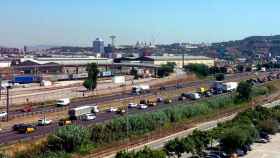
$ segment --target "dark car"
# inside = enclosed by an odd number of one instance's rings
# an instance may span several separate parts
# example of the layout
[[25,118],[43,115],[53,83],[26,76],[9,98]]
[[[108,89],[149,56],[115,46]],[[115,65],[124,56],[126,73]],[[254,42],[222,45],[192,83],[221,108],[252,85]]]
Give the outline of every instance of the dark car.
[[210,91],[206,91],[204,95],[207,97],[211,97],[213,95]]
[[241,157],[246,155],[244,151],[240,149],[238,149],[234,152],[238,155],[236,156],[240,156]]
[[160,89],[161,90],[166,90],[166,87],[165,86],[161,86]]
[[18,131],[20,133],[31,133],[35,131],[36,127],[34,125],[28,124],[17,124],[13,126],[13,130],[16,131]]
[[188,99],[184,96],[181,96],[177,99],[180,101],[181,101]]
[[181,84],[176,84],[176,88],[183,88],[183,85]]

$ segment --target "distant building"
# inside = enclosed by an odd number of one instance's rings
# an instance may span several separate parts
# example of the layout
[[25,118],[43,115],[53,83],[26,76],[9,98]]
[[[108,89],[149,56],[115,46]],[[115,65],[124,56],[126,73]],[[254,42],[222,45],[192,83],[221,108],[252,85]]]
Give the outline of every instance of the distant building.
[[210,67],[215,65],[215,60],[211,58],[203,56],[184,56],[184,58],[181,56],[144,56],[146,57],[132,58],[134,57],[128,58],[130,57],[114,59],[114,62],[119,63],[142,63],[154,65],[160,65],[165,64],[169,62],[173,62],[177,64],[175,65],[180,68],[182,68],[183,65],[194,64],[204,64]]
[[100,38],[96,38],[95,42],[94,40],[93,43],[93,52],[95,53],[99,53],[103,54],[105,52],[104,49],[104,41]]

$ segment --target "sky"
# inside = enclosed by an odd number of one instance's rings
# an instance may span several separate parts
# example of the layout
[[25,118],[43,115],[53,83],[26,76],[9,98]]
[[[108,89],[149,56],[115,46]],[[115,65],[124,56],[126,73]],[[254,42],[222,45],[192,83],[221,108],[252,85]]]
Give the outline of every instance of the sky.
[[24,45],[50,45],[91,46],[92,41],[97,37],[104,39],[107,43],[110,42],[109,35],[117,35],[116,44],[134,44],[138,41],[144,41],[156,43],[191,42],[215,42],[241,39],[253,35],[271,35],[280,34],[280,0],[0,0],[0,46],[8,46],[21,47]]

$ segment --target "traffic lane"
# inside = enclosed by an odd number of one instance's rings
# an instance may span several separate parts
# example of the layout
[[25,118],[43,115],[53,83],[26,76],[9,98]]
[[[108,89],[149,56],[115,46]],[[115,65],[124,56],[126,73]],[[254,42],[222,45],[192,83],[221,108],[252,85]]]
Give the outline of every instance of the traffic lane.
[[[124,93],[122,93],[110,96],[107,96],[103,98],[91,99],[85,99],[81,101],[74,102],[69,105],[70,108],[74,108],[82,105],[89,104],[99,104],[105,102],[109,100],[124,99],[126,99],[130,97],[132,97],[136,96],[130,93],[126,92]],[[214,82],[215,81],[205,80],[197,80],[199,81],[194,81],[185,83],[181,83],[179,84],[183,87],[181,88],[185,88],[189,86],[198,86],[203,83],[206,84],[210,84]],[[56,108],[58,107],[49,106],[51,107],[42,107],[33,109],[32,113],[33,112],[42,112],[51,110]],[[242,73],[238,74],[235,74],[229,77],[228,80],[233,79],[239,79],[250,74],[251,73]],[[169,91],[177,89],[176,84],[172,84],[171,86],[167,86],[165,90],[167,90]],[[22,112],[19,110],[15,111],[12,111],[10,115],[14,115],[27,113],[29,112]],[[160,89],[156,88],[152,88],[154,89],[151,89],[151,93],[147,93],[147,95],[150,94],[157,92]],[[139,97],[141,97],[140,95]],[[252,73],[251,74],[252,76]]]

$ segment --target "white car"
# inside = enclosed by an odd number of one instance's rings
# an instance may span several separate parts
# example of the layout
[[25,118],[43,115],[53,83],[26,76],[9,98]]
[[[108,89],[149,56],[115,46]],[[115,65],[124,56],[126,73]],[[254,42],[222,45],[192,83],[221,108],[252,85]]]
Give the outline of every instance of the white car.
[[138,105],[134,103],[129,103],[128,106],[130,108],[136,108]]
[[118,109],[119,108],[111,107],[108,109],[108,112],[116,112]]
[[92,120],[96,119],[96,115],[92,113],[88,114],[85,114],[83,118],[83,120]]
[[139,104],[139,109],[147,109],[149,107],[147,105],[143,104]]
[[5,112],[0,112],[0,118],[3,118],[7,116],[7,112],[3,111]]
[[52,120],[49,120],[45,118],[46,119],[39,119],[38,121],[38,125],[41,126],[50,125],[52,122]]

